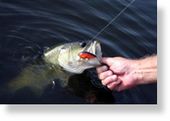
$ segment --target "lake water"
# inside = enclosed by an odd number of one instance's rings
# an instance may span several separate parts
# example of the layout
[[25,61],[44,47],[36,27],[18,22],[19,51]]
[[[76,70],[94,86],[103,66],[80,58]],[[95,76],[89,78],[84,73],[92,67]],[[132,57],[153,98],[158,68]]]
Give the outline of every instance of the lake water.
[[[8,93],[8,90],[2,90],[3,86],[13,79],[18,76],[21,71],[36,58],[38,54],[41,54],[43,49],[63,42],[82,41],[90,40],[99,31],[124,8],[132,1],[130,0],[35,0],[0,0],[0,86],[0,103],[114,103],[112,104],[127,103],[157,103],[157,84],[143,85],[121,92],[112,92],[106,89],[99,84],[100,82],[93,73],[85,72],[85,74],[74,76],[71,79],[79,81],[71,86],[75,90],[71,94],[68,90],[56,85],[54,88],[48,87],[46,89],[41,97],[37,97],[33,95],[26,89],[22,90],[16,94],[12,95]],[[139,58],[148,55],[157,54],[157,0],[137,0],[129,6],[117,19],[100,34],[97,38],[101,43],[102,46],[103,56],[121,56],[129,58]],[[80,81],[83,79],[88,81]],[[88,78],[92,76],[93,79]]]

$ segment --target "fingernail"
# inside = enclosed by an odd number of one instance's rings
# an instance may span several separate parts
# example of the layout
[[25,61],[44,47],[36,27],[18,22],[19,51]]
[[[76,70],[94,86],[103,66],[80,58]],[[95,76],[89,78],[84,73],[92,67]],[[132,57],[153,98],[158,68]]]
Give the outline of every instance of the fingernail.
[[106,70],[109,68],[107,66],[103,66],[103,69]]
[[112,71],[109,71],[108,74],[108,76],[112,75]]
[[118,79],[117,81],[117,77],[118,76],[114,75],[113,74],[112,79],[115,83],[116,80],[117,83]]

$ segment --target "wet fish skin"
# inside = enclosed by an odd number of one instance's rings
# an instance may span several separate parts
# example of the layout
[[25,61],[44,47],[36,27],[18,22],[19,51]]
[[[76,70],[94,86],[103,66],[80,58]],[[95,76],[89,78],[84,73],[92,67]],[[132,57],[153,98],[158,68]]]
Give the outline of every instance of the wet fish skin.
[[[100,61],[102,55],[100,43],[97,41],[88,41],[86,42],[77,42],[69,43],[59,46],[56,47],[44,53],[44,57],[43,57],[46,63],[49,63],[55,66],[60,66],[65,70],[69,72],[79,74],[83,72],[84,70],[95,67],[101,64]],[[82,58],[78,55],[83,52],[86,52],[90,54],[91,52],[91,55],[95,55],[97,57],[91,58]]]
[[[68,84],[68,80],[71,75],[75,74],[79,74],[83,72],[85,70],[100,65],[101,51],[100,43],[96,41],[90,41],[85,43],[79,42],[68,43],[66,44],[60,45],[48,50],[48,51],[44,53],[43,58],[42,56],[43,62],[41,63],[35,64],[31,64],[24,68],[17,77],[9,82],[7,86],[8,91],[13,93],[17,92],[17,91],[27,87],[31,89],[36,95],[40,95],[42,94],[44,90],[48,85],[53,83],[53,80],[57,79],[57,80],[62,87],[66,87]],[[91,53],[96,56],[96,58],[88,59],[83,59],[79,57],[79,53],[83,52],[85,51]]]

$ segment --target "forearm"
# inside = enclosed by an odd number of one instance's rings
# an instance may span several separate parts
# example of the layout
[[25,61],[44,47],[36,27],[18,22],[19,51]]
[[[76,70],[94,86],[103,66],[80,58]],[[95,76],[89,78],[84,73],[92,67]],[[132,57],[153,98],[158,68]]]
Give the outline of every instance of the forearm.
[[146,57],[142,59],[138,60],[136,60],[137,67],[135,73],[137,74],[138,78],[138,84],[145,84],[152,83],[157,81],[157,57],[156,55],[154,56]]

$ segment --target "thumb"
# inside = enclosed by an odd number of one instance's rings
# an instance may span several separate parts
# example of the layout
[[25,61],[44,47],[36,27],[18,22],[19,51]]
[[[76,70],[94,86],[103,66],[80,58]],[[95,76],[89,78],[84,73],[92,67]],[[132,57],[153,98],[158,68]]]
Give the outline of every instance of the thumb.
[[113,62],[113,58],[109,57],[103,57],[101,61],[102,61],[102,63],[106,64],[110,66],[111,66]]

